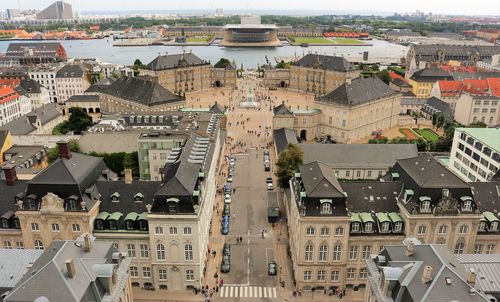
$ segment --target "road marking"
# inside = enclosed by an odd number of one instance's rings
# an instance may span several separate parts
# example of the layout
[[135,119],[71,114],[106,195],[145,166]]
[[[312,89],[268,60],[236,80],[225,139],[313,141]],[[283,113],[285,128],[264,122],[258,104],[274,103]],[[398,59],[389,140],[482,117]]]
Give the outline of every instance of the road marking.
[[248,287],[246,285],[244,288],[244,297],[248,297],[247,296]]
[[258,287],[258,295],[260,299],[262,296],[262,287]]
[[263,297],[266,298],[267,298],[267,289],[269,288],[263,288]]
[[250,299],[253,295],[253,287],[249,287],[249,293],[248,297],[250,297]]
[[273,297],[276,297],[277,296],[276,289],[277,288],[272,288],[273,292]]

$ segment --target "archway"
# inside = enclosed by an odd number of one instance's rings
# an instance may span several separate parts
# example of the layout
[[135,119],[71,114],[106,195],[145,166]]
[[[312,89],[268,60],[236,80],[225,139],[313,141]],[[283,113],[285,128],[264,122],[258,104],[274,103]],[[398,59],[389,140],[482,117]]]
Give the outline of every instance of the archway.
[[85,113],[87,113],[87,108],[82,108]]
[[280,83],[280,87],[283,88],[286,86],[284,81],[281,81]]
[[94,113],[94,109],[93,108],[89,108],[88,111],[88,113]]
[[222,86],[220,81],[218,79],[215,83],[216,88],[217,87],[221,87]]
[[95,113],[100,113],[100,108],[95,108]]
[[302,141],[306,141],[307,139],[307,133],[305,129],[303,130],[301,130],[300,135],[301,142]]

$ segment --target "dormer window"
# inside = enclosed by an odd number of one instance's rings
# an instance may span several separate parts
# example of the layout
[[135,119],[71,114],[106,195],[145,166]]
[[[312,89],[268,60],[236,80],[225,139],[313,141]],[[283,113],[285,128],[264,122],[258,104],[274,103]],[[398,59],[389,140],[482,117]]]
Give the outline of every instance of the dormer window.
[[394,225],[394,227],[393,232],[398,233],[402,231],[402,224],[403,226],[402,222],[396,222]]
[[331,215],[332,213],[332,200],[330,199],[321,199],[320,202],[321,206],[321,210],[320,211],[321,215]]
[[491,223],[490,228],[491,231],[498,231],[498,221],[495,221]]
[[351,231],[354,232],[359,232],[360,230],[360,223],[356,222],[355,222],[351,224]]
[[486,229],[486,223],[485,221],[481,221],[479,225],[479,230],[480,232],[484,232]]
[[139,203],[142,202],[143,202],[144,196],[143,194],[139,192],[140,193],[135,194],[134,197],[134,201]]
[[32,194],[31,194],[27,196],[26,201],[27,199],[27,204],[28,210],[37,210],[36,199],[36,195]]
[[414,191],[410,189],[406,189],[404,192],[403,202],[407,203],[411,198],[414,194]]
[[96,220],[96,229],[101,230],[105,229],[104,228],[104,221],[102,220]]
[[134,222],[130,220],[127,220],[126,223],[126,229],[129,230],[134,230]]
[[167,202],[167,209],[168,213],[177,213],[178,211],[178,207],[179,199],[175,198],[168,198],[166,202]]
[[112,230],[116,230],[117,228],[117,222],[114,220],[109,220],[109,228]]
[[114,202],[119,202],[120,194],[118,192],[114,192],[111,196],[111,201]]
[[2,228],[6,229],[9,228],[9,224],[7,219],[1,219],[1,222]]
[[372,232],[373,230],[373,223],[369,222],[368,222],[366,223],[365,223],[364,227],[364,231],[367,232]]
[[472,197],[468,196],[464,196],[460,198],[462,202],[462,211],[467,212],[471,212],[472,210]]
[[449,189],[443,188],[442,191],[442,198],[448,198],[449,196]]
[[77,209],[77,201],[78,197],[74,195],[71,195],[68,199],[67,203],[66,204],[66,210],[69,211],[76,211]]
[[420,196],[420,212],[423,213],[430,213],[431,211],[430,205],[431,201],[431,199],[430,198],[426,196],[422,196],[421,198]]
[[388,232],[389,230],[389,223],[387,222],[385,222],[381,224],[381,232]]

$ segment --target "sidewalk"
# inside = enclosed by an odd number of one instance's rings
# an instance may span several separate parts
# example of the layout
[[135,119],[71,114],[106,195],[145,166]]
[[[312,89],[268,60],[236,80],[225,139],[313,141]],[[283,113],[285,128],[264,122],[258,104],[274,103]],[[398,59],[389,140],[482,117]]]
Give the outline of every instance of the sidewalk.
[[204,301],[204,296],[199,292],[196,296],[193,291],[175,290],[159,290],[153,291],[145,290],[138,288],[133,288],[132,292],[134,302],[167,302],[190,301]]

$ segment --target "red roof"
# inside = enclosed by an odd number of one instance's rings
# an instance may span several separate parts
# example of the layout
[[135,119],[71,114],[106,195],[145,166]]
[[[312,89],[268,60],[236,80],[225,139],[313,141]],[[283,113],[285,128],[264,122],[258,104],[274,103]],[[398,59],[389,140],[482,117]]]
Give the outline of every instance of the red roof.
[[11,79],[0,79],[0,87],[8,86],[9,87],[13,88],[17,87],[20,83],[20,79],[18,78],[15,78]]
[[399,79],[404,80],[402,81],[407,82],[405,78],[398,74],[392,71],[389,71],[388,69],[388,74],[390,75],[392,80]]
[[486,80],[465,79],[463,82],[463,91],[467,92],[471,94],[482,95],[486,94],[488,90],[488,84]]
[[438,81],[440,91],[442,97],[454,97],[459,95],[464,92],[475,95],[486,95],[491,94],[500,97],[500,78],[489,78],[480,80],[472,79],[465,79],[462,81]]
[[448,72],[464,72],[473,73],[477,71],[475,67],[473,66],[456,66],[446,65],[442,65],[441,68],[442,69]]
[[0,104],[3,104],[19,97],[19,94],[16,92],[10,87],[4,87],[0,88]]
[[500,97],[500,78],[487,78],[486,80],[490,89],[491,94],[495,96]]

